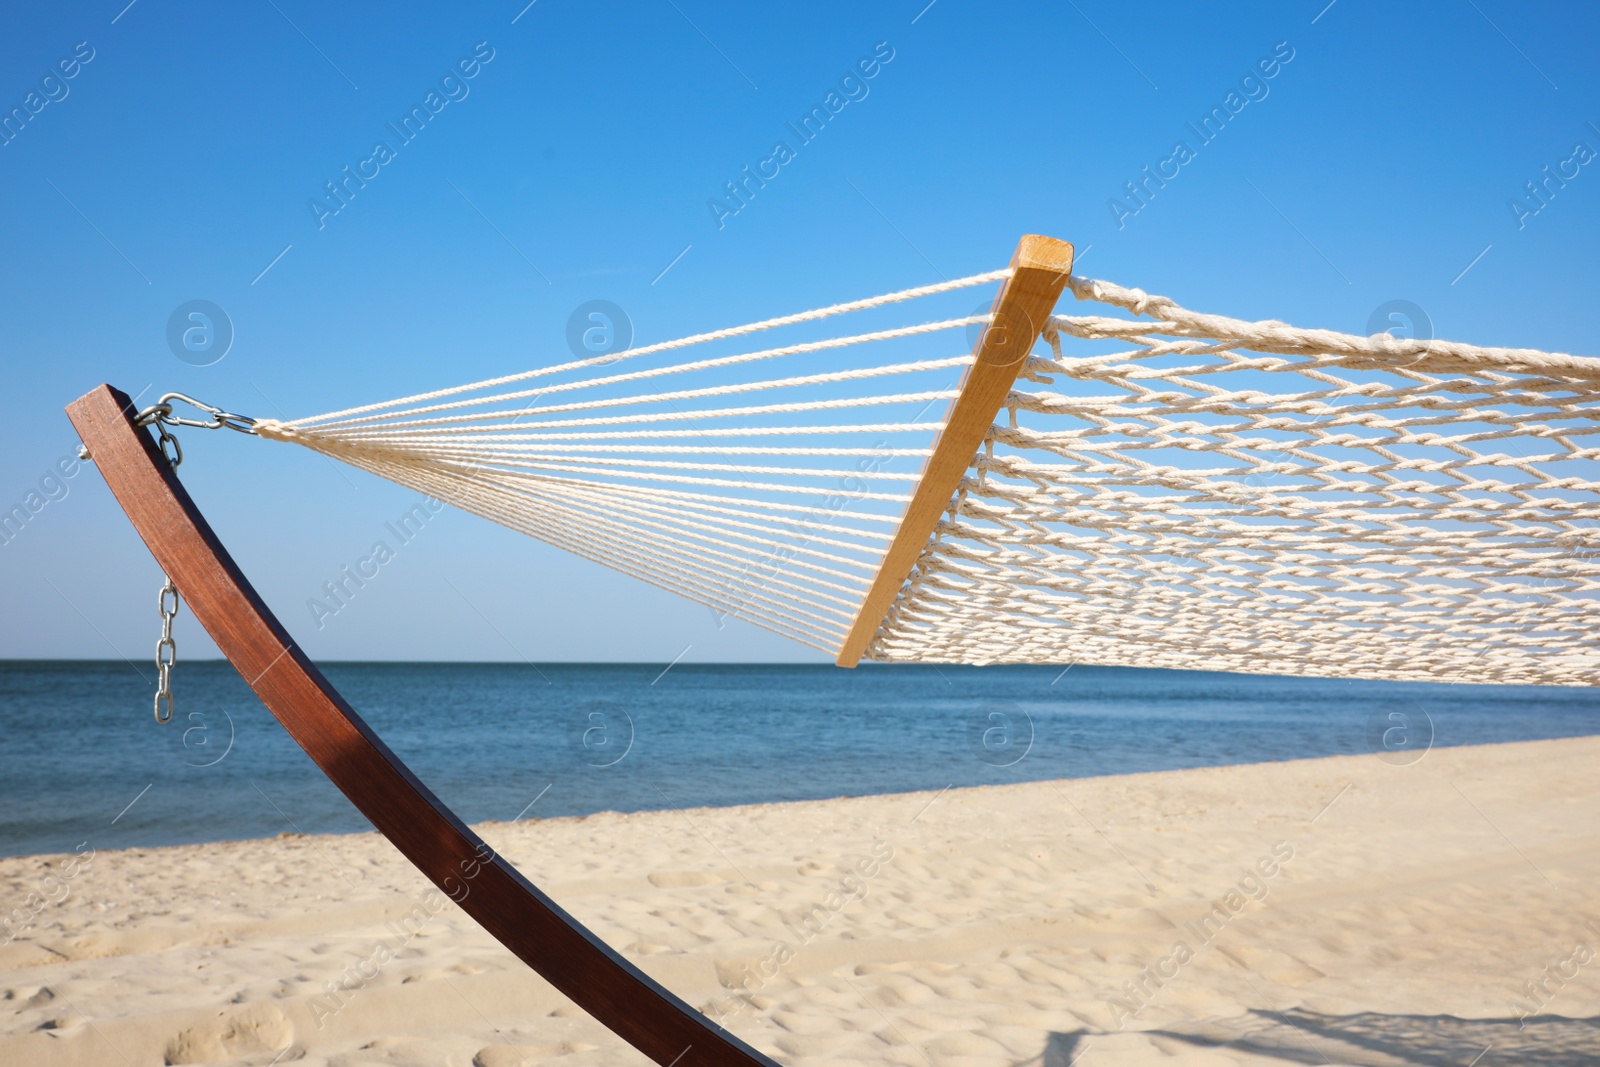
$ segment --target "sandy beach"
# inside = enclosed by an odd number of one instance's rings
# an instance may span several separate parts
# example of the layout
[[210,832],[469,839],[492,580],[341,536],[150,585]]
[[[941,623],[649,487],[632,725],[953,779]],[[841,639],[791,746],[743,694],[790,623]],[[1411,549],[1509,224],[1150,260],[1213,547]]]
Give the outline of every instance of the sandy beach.
[[[913,1067],[1015,1064],[1572,1064],[1600,1062],[1599,738],[1433,750],[1406,767],[1366,756],[777,805],[482,824],[485,839],[646,971],[780,1061],[792,1064],[895,1064]],[[0,860],[0,893],[16,935],[0,949],[0,1062],[9,1065],[166,1064],[609,1065],[647,1062],[560,997],[428,886],[382,838],[366,833],[110,852]]]

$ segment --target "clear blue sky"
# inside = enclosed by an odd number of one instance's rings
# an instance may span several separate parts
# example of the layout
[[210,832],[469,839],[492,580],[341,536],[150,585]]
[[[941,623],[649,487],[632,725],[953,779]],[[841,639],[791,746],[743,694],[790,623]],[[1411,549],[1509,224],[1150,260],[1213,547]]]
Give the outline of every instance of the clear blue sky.
[[[1437,336],[1599,355],[1592,314],[1600,275],[1600,162],[1572,163],[1577,141],[1600,152],[1600,15],[1592,4],[1454,0],[1412,6],[1370,2],[974,4],[967,0],[767,6],[696,1],[402,4],[117,0],[26,5],[10,12],[0,44],[0,110],[13,115],[0,150],[0,345],[10,401],[0,428],[0,509],[20,504],[76,442],[61,406],[104,380],[131,392],[181,390],[248,414],[300,416],[566,359],[567,317],[585,300],[608,299],[628,311],[638,344],[1002,266],[1021,232],[1044,232],[1078,244],[1081,272],[1167,294],[1201,310],[1365,333],[1373,309],[1398,298],[1424,307]],[[292,447],[191,430],[182,476],[246,571],[313,657],[657,661],[762,660],[819,658],[798,646],[736,623],[719,631],[712,613],[464,514],[445,512],[320,632],[303,604],[415,496]],[[0,657],[149,657],[159,573],[91,467],[66,480],[0,551]],[[820,135],[721,228],[707,201],[793,134],[786,129],[874,53],[891,55]],[[176,358],[167,341],[168,317],[191,299],[220,305],[236,332],[226,358],[202,368]],[[384,140],[395,151],[345,207],[320,219],[308,203]],[[1107,205],[1183,140],[1194,154],[1135,215]],[[1578,172],[1522,225],[1508,203],[1548,166]],[[387,130],[433,89],[447,102],[409,144]],[[1233,93],[1246,102],[1209,144],[1188,128]],[[184,656],[215,654],[187,615],[177,631]],[[442,83],[462,59],[474,76]]]

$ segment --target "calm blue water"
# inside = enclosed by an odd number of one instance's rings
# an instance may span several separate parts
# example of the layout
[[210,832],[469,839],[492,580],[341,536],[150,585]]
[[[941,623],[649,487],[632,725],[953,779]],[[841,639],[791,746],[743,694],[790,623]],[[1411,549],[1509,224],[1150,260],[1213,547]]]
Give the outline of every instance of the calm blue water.
[[[482,820],[818,798],[1359,753],[1398,762],[1416,759],[1430,742],[1439,746],[1600,734],[1600,691],[1332,681],[1113,668],[951,667],[676,666],[662,676],[660,665],[330,664],[323,670],[360,713],[438,794],[469,822]],[[297,748],[225,662],[184,662],[174,674],[178,715],[164,728],[152,722],[149,685],[123,662],[0,662],[0,855],[71,850],[85,840],[97,849],[363,829],[368,825]]]

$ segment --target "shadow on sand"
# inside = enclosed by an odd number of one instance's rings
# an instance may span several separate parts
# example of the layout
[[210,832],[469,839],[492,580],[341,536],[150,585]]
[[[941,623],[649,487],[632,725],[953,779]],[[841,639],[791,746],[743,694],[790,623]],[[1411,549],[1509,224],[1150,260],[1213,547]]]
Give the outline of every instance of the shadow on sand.
[[[1332,1015],[1294,1009],[1285,1012],[1251,1011],[1237,1018],[1199,1021],[1167,1029],[1140,1031],[1174,1053],[1184,1044],[1208,1049],[1225,1047],[1292,1064],[1348,1064],[1363,1067],[1492,1067],[1510,1063],[1529,1067],[1593,1067],[1600,1062],[1600,1017],[1577,1019],[1548,1015],[1519,1018],[1464,1019],[1449,1015],[1394,1015],[1375,1013]],[[1067,1067],[1093,1051],[1094,1031],[1052,1032],[1042,1053],[1042,1067]],[[1089,1054],[1084,1067],[1092,1067],[1093,1056]]]

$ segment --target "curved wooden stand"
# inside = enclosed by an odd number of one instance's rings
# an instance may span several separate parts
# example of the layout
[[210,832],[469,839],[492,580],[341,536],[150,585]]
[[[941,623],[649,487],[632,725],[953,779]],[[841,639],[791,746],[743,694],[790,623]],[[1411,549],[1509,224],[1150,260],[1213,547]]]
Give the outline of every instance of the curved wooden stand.
[[507,948],[604,1025],[663,1067],[777,1067],[772,1061],[727,1032],[644,974],[562,909],[485,844],[408,769],[327,682],[251,588],[156,447],[152,434],[134,426],[132,402],[126,395],[105,384],[72,403],[66,410],[97,466],[142,539],[224,655],[293,738],[327,776],[402,854]]

